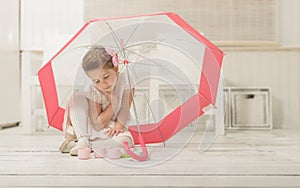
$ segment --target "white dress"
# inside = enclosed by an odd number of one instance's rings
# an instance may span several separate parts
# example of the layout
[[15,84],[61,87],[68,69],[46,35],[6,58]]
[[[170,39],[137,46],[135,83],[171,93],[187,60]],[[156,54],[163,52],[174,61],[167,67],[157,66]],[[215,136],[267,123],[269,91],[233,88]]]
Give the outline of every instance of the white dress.
[[[113,105],[114,114],[111,120],[108,125],[109,127],[113,128],[119,114],[123,97],[125,91],[130,89],[133,84],[133,81],[130,77],[130,85],[128,79],[127,74],[125,71],[121,71],[123,72],[120,72],[117,79],[116,84],[112,92],[113,100],[112,107]],[[109,101],[107,97],[103,92],[99,90],[93,84],[89,86],[88,90],[84,91],[87,98],[101,105],[101,110],[104,111],[107,107],[109,105]],[[98,138],[96,137],[104,138],[108,138],[105,134],[106,129],[105,131],[104,129],[99,131],[99,132],[95,131],[92,127],[91,132],[91,139]],[[125,131],[126,135],[130,134],[127,130],[127,126]],[[91,126],[91,122],[89,120],[89,126]],[[130,120],[130,117],[129,117],[127,122],[131,121]],[[118,135],[122,135],[124,134],[120,134]]]

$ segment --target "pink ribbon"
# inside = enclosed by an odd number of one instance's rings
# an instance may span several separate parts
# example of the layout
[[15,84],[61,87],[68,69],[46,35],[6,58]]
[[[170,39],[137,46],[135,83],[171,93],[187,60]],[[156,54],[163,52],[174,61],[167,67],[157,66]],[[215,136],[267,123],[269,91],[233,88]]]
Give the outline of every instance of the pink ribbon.
[[105,48],[106,52],[110,55],[111,55],[112,59],[112,62],[115,67],[119,64],[119,60],[115,53],[114,54],[114,50],[109,48]]

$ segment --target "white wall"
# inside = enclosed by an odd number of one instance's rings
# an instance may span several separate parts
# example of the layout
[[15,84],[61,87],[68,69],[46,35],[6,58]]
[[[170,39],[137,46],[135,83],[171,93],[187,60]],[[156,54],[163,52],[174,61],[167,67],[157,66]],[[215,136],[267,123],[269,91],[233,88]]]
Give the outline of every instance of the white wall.
[[279,38],[280,42],[283,47],[300,47],[300,1],[298,0],[277,0],[279,1],[278,5],[279,15],[279,19],[278,17],[279,23],[278,27],[279,31]]
[[299,110],[300,99],[299,95],[300,91],[300,49],[290,49],[254,50],[233,50],[225,50],[226,54],[224,61],[223,77],[225,78],[225,86],[240,86],[244,87],[251,86],[264,86],[271,87],[273,110],[273,123],[275,128],[291,128],[300,127],[300,108]]
[[21,0],[21,50],[27,50],[25,51],[36,50],[44,50],[45,45],[47,45],[47,42],[51,41],[55,43],[55,39],[60,38],[63,36],[73,34],[82,26],[83,21],[82,17],[83,15],[82,10],[82,0]]
[[270,46],[242,47],[236,46],[233,48],[223,48],[227,54],[224,61],[224,66],[223,73],[225,80],[225,84],[228,86],[270,86],[272,90],[273,116],[274,128],[300,128],[300,66],[300,0],[278,0],[278,9],[279,13],[278,18],[278,31],[279,35],[278,40],[279,46]]
[[0,124],[11,123],[15,123],[20,121],[20,79],[19,72],[20,74],[19,65],[19,18],[18,14],[19,10],[19,0],[11,0],[7,1],[3,0],[0,0],[0,85],[1,89],[0,96]]

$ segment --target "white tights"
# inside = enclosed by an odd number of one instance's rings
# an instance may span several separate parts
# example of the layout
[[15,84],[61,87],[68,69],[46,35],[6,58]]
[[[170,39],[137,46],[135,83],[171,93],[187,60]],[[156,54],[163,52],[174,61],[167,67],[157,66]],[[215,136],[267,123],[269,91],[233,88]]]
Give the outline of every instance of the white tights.
[[[106,129],[103,129],[99,131],[95,131],[91,123],[90,122],[88,113],[89,107],[88,101],[85,95],[81,93],[79,93],[74,95],[71,99],[67,108],[67,112],[65,113],[69,113],[72,126],[78,140],[82,138],[89,144],[89,141],[94,140],[95,140],[95,144],[100,145],[104,147],[114,147],[118,145],[119,147],[124,141],[128,141],[129,145],[132,139],[131,134],[127,131],[116,136],[112,137],[112,139],[108,139],[110,138],[105,134]],[[112,128],[115,124],[114,120],[109,123],[110,128],[111,126]]]

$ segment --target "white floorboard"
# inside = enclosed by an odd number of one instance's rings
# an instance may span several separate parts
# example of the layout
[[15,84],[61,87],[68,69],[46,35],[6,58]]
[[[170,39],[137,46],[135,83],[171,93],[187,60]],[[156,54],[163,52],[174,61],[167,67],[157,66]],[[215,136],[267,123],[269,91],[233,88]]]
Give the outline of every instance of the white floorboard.
[[167,161],[161,164],[142,168],[131,168],[119,166],[102,159],[79,160],[66,154],[62,154],[58,152],[58,148],[62,140],[62,135],[42,133],[31,135],[23,135],[15,133],[19,128],[13,128],[0,131],[0,187],[15,186],[27,187],[78,186],[129,187],[157,187],[161,186],[184,187],[276,187],[300,187],[300,136],[299,131],[291,130],[249,131],[227,131],[225,136],[218,136],[214,143],[206,152],[199,154],[200,133],[195,134],[188,145],[179,153],[174,157]]

